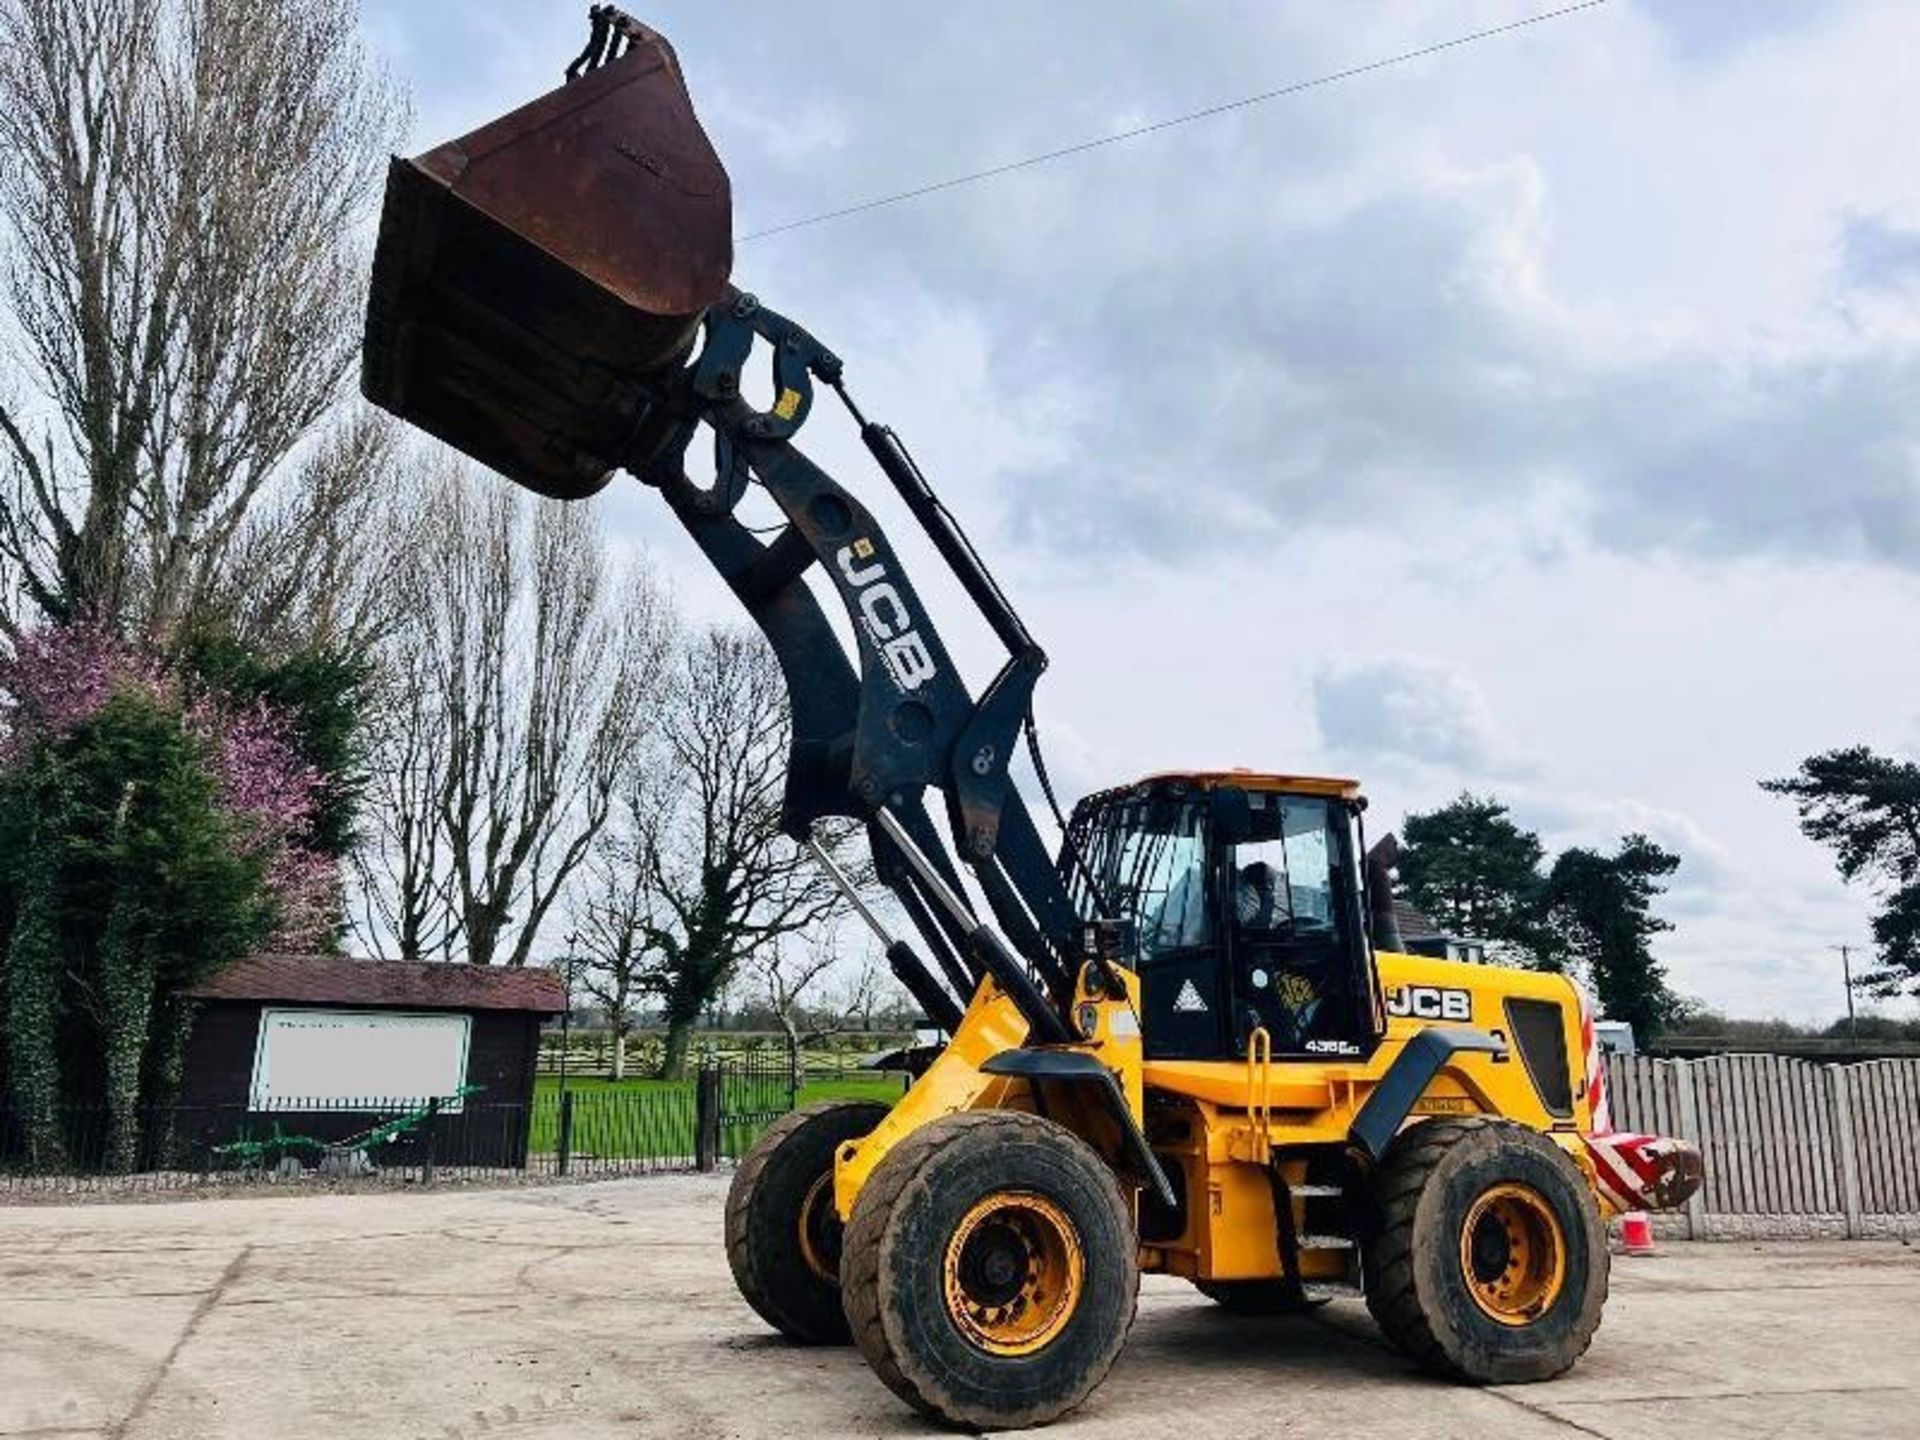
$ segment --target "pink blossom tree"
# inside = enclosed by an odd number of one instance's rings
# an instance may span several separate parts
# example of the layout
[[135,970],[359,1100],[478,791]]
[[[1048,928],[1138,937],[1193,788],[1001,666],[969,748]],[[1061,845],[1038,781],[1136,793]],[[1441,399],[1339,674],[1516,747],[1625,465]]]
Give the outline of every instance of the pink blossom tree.
[[327,948],[336,932],[339,892],[338,860],[306,844],[326,776],[301,758],[290,714],[263,699],[240,704],[218,693],[191,694],[182,677],[98,625],[77,623],[37,628],[22,635],[11,658],[0,664],[0,769],[18,762],[35,741],[55,741],[93,718],[115,695],[132,689],[180,711],[189,731],[202,742],[224,806],[235,818],[245,854],[264,859],[266,886],[279,920],[269,945],[288,950]]

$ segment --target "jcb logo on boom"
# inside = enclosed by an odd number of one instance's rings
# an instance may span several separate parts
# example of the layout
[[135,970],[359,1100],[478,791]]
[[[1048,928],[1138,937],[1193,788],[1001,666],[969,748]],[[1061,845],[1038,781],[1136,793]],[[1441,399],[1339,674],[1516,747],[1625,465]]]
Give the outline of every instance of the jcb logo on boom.
[[1470,992],[1460,989],[1416,985],[1389,988],[1386,997],[1386,1008],[1389,1015],[1423,1020],[1470,1021],[1472,1017],[1472,1005]]
[[927,646],[913,627],[912,618],[894,585],[886,579],[886,568],[878,563],[861,566],[873,553],[873,545],[863,538],[839,550],[835,559],[844,578],[856,591],[861,622],[885,662],[892,677],[902,690],[913,692],[936,674],[936,667]]

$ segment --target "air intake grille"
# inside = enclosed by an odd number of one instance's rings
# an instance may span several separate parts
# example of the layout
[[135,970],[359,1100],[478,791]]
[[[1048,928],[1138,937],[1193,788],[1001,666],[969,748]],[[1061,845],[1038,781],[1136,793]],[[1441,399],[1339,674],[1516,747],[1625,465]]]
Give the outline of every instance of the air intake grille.
[[1511,998],[1503,1002],[1509,1026],[1528,1073],[1547,1110],[1556,1118],[1570,1118],[1573,1113],[1573,1085],[1569,1069],[1564,1009],[1559,1003],[1539,1000]]

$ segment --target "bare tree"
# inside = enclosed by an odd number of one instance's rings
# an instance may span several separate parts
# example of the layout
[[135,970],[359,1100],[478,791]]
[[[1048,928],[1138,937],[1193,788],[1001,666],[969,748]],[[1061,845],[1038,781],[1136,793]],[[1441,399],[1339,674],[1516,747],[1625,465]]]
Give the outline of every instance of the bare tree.
[[281,479],[252,508],[230,544],[220,572],[207,575],[195,594],[190,614],[245,640],[271,649],[303,644],[328,646],[358,655],[371,654],[406,615],[407,583],[419,514],[393,502],[404,490],[408,459],[396,422],[370,407],[357,405],[326,426],[290,460]]
[[443,717],[422,627],[404,626],[381,647],[366,721],[370,759],[367,810],[372,828],[351,857],[359,910],[352,922],[365,947],[410,960],[446,958],[459,933],[440,804],[444,783]]
[[[642,931],[651,955],[647,987],[662,1003],[668,1028],[661,1074],[667,1079],[683,1076],[691,1031],[703,1012],[748,963],[766,955],[783,937],[821,929],[841,912],[844,901],[815,861],[781,831],[781,797],[791,725],[783,677],[766,643],[753,632],[714,627],[684,647],[659,736],[659,760],[672,784],[635,840],[658,911]],[[822,841],[834,850],[844,849],[856,834],[851,827],[822,827]]]
[[[766,1003],[779,1022],[786,1045],[790,1089],[797,1095],[805,1081],[803,1057],[806,1049],[851,1027],[855,1019],[870,1009],[881,990],[878,971],[869,956],[852,975],[845,974],[835,932],[822,930],[805,945],[777,943],[764,947],[757,965],[758,977]],[[822,983],[837,977],[843,981],[831,997],[822,993]]]
[[587,508],[542,501],[536,508],[529,547],[519,521],[521,505],[496,491],[484,533],[464,535],[460,559],[452,557],[439,614],[437,669],[445,706],[448,769],[441,801],[468,959],[488,964],[513,925],[508,964],[524,964],[545,916],[605,822],[622,771],[632,763],[664,657],[663,607],[650,584],[629,585],[616,602],[607,585],[605,556]]
[[412,563],[403,587],[404,616],[383,648],[390,711],[375,720],[376,784],[384,804],[383,829],[361,867],[368,911],[403,955],[458,951],[473,963],[527,964],[539,931],[601,830],[660,699],[673,625],[669,607],[645,567],[637,566],[617,585],[588,509],[543,501],[532,508],[500,483],[450,468],[425,486],[411,534]]
[[[363,45],[354,0],[0,0],[0,220],[5,223],[14,350],[27,385],[0,403],[0,554],[34,608],[57,618],[93,614],[160,639],[176,634],[220,584],[237,547],[279,544],[288,566],[311,556],[312,526],[248,531],[248,515],[281,482],[300,487],[289,463],[337,401],[358,341],[364,225],[386,155],[403,129],[404,109]],[[334,490],[308,487],[312,523],[324,530]]]
[[638,1004],[653,991],[655,957],[649,936],[658,923],[659,904],[646,858],[656,827],[655,787],[667,778],[637,764],[629,774],[619,800],[619,820],[603,831],[586,866],[585,892],[577,909],[584,963],[580,976],[581,986],[606,1019],[615,1041],[609,1079],[625,1078],[625,1046],[636,1024]]

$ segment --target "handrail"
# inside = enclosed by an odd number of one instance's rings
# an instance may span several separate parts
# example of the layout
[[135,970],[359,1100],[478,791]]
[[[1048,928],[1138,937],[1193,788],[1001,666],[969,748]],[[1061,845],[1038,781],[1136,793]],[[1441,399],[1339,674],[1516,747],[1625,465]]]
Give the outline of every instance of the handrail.
[[1265,1147],[1271,1128],[1271,1093],[1272,1055],[1271,1036],[1264,1026],[1257,1026],[1248,1036],[1247,1059],[1247,1111],[1250,1119],[1256,1120],[1261,1145]]

